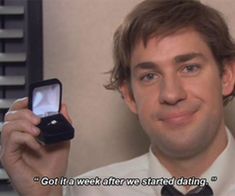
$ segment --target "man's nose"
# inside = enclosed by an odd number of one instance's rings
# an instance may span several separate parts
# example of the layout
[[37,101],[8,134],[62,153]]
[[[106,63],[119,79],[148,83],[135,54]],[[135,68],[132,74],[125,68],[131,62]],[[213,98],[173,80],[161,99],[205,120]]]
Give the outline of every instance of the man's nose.
[[161,82],[160,89],[159,102],[163,104],[174,105],[183,100],[186,99],[187,95],[187,94],[182,83],[182,82],[178,76],[167,76],[169,77],[164,77],[164,78]]

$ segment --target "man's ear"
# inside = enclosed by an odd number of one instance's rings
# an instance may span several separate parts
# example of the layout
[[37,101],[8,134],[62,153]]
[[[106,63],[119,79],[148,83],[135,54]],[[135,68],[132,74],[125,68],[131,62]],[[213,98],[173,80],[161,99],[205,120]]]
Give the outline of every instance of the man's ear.
[[119,90],[120,91],[123,98],[129,109],[135,114],[137,114],[137,109],[135,100],[130,86],[129,82],[126,81],[124,82],[120,85]]
[[227,96],[229,95],[233,92],[235,83],[235,60],[233,60],[233,61],[226,64],[225,64],[223,73],[222,78],[222,82],[223,96]]

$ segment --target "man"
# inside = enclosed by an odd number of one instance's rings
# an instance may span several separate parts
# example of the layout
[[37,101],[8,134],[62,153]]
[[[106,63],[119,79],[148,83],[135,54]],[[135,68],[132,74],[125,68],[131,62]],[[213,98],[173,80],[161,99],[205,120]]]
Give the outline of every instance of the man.
[[[64,195],[96,195],[184,195],[211,195],[226,196],[235,194],[235,173],[232,168],[235,160],[235,142],[230,132],[226,127],[224,121],[223,107],[232,97],[234,93],[235,75],[234,61],[235,53],[235,46],[230,37],[226,24],[217,11],[194,0],[146,0],[141,3],[130,13],[114,35],[114,60],[115,66],[111,74],[111,83],[105,87],[109,89],[118,89],[130,110],[138,116],[140,122],[150,139],[151,144],[149,153],[128,161],[112,165],[86,173],[76,179],[87,179],[92,185],[92,179],[97,181],[96,185],[84,186],[76,184],[65,188]],[[35,126],[41,121],[27,109],[27,98],[15,102],[5,117],[5,122],[2,137],[2,162],[9,175],[16,190],[22,195],[62,195],[62,186],[44,186],[32,181],[34,177],[48,176],[50,178],[56,178],[64,175],[67,165],[69,146],[67,142],[48,147],[42,146],[36,142],[35,137],[41,132]],[[61,112],[69,119],[70,118],[64,105]],[[135,180],[131,186],[130,180]]]

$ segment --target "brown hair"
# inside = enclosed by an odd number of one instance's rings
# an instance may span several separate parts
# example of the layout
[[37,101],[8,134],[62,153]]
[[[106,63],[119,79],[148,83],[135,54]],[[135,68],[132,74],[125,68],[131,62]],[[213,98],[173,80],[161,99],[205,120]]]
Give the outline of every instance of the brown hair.
[[[225,63],[231,61],[235,58],[235,45],[231,37],[227,26],[222,16],[218,11],[195,0],[146,0],[136,6],[125,19],[123,23],[119,26],[114,35],[113,55],[114,63],[114,67],[111,71],[110,83],[104,86],[108,89],[117,90],[124,81],[130,81],[130,58],[133,50],[138,41],[142,40],[146,44],[149,39],[155,36],[166,36],[186,27],[191,27],[201,34],[212,52],[222,74]],[[226,101],[231,99],[235,93],[235,89],[229,96],[225,97]]]

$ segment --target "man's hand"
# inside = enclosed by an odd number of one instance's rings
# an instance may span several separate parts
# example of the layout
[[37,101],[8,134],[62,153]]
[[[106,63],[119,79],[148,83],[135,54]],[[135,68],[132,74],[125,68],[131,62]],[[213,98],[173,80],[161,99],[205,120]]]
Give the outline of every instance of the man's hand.
[[[36,141],[36,137],[39,135],[40,131],[36,126],[40,123],[40,118],[33,114],[27,107],[28,103],[28,98],[18,100],[14,103],[6,114],[1,135],[1,161],[3,166],[7,172],[15,189],[22,195],[27,196],[34,196],[38,195],[42,196],[53,195],[62,195],[62,188],[59,186],[43,186],[38,182],[34,182],[32,178],[37,177],[47,176],[50,178],[61,177],[66,173],[70,143],[68,141],[46,146],[41,145]],[[61,113],[71,122],[65,105],[62,105]]]

